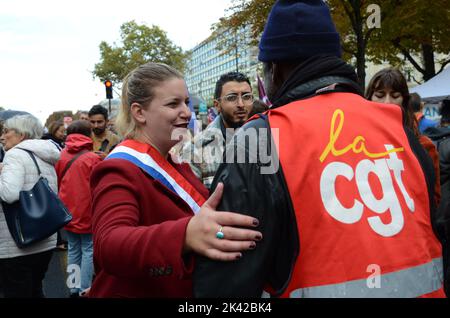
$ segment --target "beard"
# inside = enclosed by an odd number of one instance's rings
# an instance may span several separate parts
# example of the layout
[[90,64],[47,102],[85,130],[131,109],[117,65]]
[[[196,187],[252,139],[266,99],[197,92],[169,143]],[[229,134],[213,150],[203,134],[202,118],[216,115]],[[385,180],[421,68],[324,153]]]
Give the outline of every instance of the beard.
[[104,133],[106,129],[106,127],[102,128],[93,128],[92,130],[94,134],[98,136]]
[[235,121],[232,115],[230,115],[224,112],[222,112],[221,115],[224,122],[229,128],[235,128],[233,129],[239,128],[245,124],[246,120],[241,120]]

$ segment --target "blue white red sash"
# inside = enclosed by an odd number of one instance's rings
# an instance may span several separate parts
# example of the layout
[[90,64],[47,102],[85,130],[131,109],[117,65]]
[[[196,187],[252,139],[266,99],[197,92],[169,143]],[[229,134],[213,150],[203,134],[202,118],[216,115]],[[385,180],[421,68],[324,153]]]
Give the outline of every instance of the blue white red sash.
[[150,145],[133,140],[125,140],[117,146],[114,149],[107,157],[106,159],[117,159],[115,158],[126,160],[134,164],[143,170],[154,179],[159,181],[169,189],[175,193],[189,205],[194,213],[198,212],[205,201],[205,199],[179,172],[155,149]]

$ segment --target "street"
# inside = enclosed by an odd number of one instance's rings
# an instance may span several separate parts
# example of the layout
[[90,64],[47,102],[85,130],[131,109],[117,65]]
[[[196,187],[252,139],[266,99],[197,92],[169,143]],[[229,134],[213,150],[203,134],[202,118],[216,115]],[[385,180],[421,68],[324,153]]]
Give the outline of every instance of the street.
[[67,251],[63,251],[55,250],[52,257],[50,264],[43,283],[44,293],[47,298],[69,298],[69,290],[66,285],[66,271],[67,255]]
[[[47,298],[69,298],[69,290],[66,286],[66,269],[67,251],[63,251],[55,250],[48,268],[43,284],[44,293]],[[1,283],[0,284],[0,298],[3,298],[3,293]]]

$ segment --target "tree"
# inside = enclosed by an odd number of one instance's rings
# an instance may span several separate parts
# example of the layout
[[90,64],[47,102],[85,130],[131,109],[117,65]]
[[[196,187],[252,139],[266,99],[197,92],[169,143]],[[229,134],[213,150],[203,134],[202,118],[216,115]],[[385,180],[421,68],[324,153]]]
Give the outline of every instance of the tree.
[[[368,46],[371,38],[374,32],[377,28],[368,26],[367,22],[372,13],[367,7],[374,1],[368,0],[328,0],[330,10],[337,29],[341,37],[341,41],[343,52],[343,58],[348,61],[354,59],[356,62],[356,67],[359,83],[363,90],[365,89],[366,67],[366,55]],[[383,19],[387,16],[385,15],[380,18]]]
[[[340,34],[344,60],[354,63],[357,70],[360,84],[364,89],[366,61],[370,60],[379,63],[386,60],[392,64],[403,68],[409,63],[420,72],[426,80],[443,70],[446,65],[450,63],[448,53],[450,49],[450,32],[444,27],[450,24],[448,10],[450,6],[450,0],[438,0],[434,1],[418,0],[327,0],[328,4],[337,29]],[[214,26],[215,31],[222,27],[235,30],[242,26],[251,24],[253,43],[257,43],[263,31],[269,12],[276,0],[232,0],[232,6],[227,10],[232,13]],[[373,4],[379,5],[381,14],[379,18],[382,28],[373,27],[369,23],[374,14]],[[434,53],[444,53],[444,58],[436,61]],[[441,65],[439,71],[433,70],[436,62]],[[404,55],[404,60],[398,57]],[[422,59],[417,59],[418,55]]]
[[[357,71],[361,86],[364,87],[365,79],[366,48],[373,29],[366,30],[366,20],[369,16],[364,6],[368,4],[369,0],[329,0],[328,4],[337,28],[341,35],[341,40],[343,43],[343,49],[345,53],[344,58],[348,60],[355,58]],[[222,28],[227,28],[232,30],[236,30],[240,27],[250,24],[252,29],[252,33],[253,43],[255,44],[262,34],[269,12],[276,0],[233,0],[232,5],[228,10],[233,13],[228,17],[222,19],[218,24],[214,26],[215,30]]]
[[99,45],[101,57],[100,63],[96,64],[93,73],[94,77],[98,77],[102,81],[108,79],[117,83],[122,81],[128,73],[137,67],[150,61],[168,64],[182,72],[184,71],[187,54],[179,47],[173,44],[168,38],[166,32],[156,26],[149,27],[145,25],[139,25],[134,21],[124,23],[120,28],[121,32],[121,43],[118,45],[115,43],[111,45],[103,41]]
[[377,11],[378,7],[374,5],[373,0],[328,0],[327,3],[330,9],[331,14],[337,30],[341,38],[341,44],[343,52],[343,59],[354,64],[358,75],[359,84],[364,91],[365,86],[367,53],[370,46],[373,35],[379,29],[377,26],[382,24],[385,18],[394,14],[399,1],[377,1],[384,2],[383,16]]
[[[417,0],[402,1],[387,0],[381,1],[382,13],[386,12],[393,7],[392,3],[396,3],[395,11],[388,15],[382,24],[381,32],[375,32],[368,54],[372,56],[374,61],[386,60],[395,65],[406,65],[405,61],[411,64],[416,70],[422,74],[423,80],[427,80],[444,70],[445,66],[450,63],[450,32],[444,27],[450,25],[450,14],[448,10],[450,6],[450,0],[437,0],[433,1]],[[443,58],[437,58],[438,54],[442,54]],[[404,59],[399,59],[400,55]],[[438,69],[435,68],[437,63]]]
[[[375,3],[380,9],[380,26],[370,28],[368,22],[373,14],[369,9],[373,1],[361,0],[328,0],[335,23],[342,39],[342,45],[344,52],[356,57],[356,66],[361,85],[364,87],[366,58],[376,63],[386,61],[395,66],[406,69],[409,63],[423,75],[423,79],[427,80],[443,70],[450,61],[448,54],[450,50],[450,34],[442,27],[450,24],[450,17],[449,12],[441,9],[450,7],[450,0],[439,0],[430,2],[425,0],[379,0]],[[435,61],[435,53],[444,53],[446,57]],[[435,63],[440,64],[440,70],[436,72]]]
[[[232,12],[230,16],[221,18],[218,23],[214,24],[212,27],[213,32],[212,37],[218,38],[218,49],[222,51],[222,54],[238,54],[239,47],[250,45],[257,45],[264,28],[270,10],[276,0],[232,0],[231,7],[226,10],[228,12]],[[250,28],[250,39],[238,36],[238,35],[243,28]]]
[[50,123],[55,122],[53,121],[63,120],[65,116],[66,117],[73,117],[73,115],[72,111],[67,110],[65,111],[56,111],[51,114],[50,114],[45,123],[45,126],[48,127]]
[[232,14],[230,16],[221,18],[219,22],[213,25],[213,30],[220,34],[222,30],[229,30],[233,33],[237,33],[242,27],[250,26],[251,30],[251,44],[256,45],[264,29],[264,27],[271,9],[276,0],[232,0],[232,5],[226,11]]

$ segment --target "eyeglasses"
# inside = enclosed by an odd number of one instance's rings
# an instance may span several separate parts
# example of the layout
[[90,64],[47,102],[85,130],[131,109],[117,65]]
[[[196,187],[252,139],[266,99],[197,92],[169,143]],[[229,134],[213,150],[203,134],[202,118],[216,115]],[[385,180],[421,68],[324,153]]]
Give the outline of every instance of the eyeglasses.
[[236,103],[238,100],[240,96],[241,98],[243,103],[248,104],[253,102],[254,97],[252,93],[246,93],[241,95],[239,94],[230,94],[220,98],[218,99],[221,99],[227,102],[232,103]]

